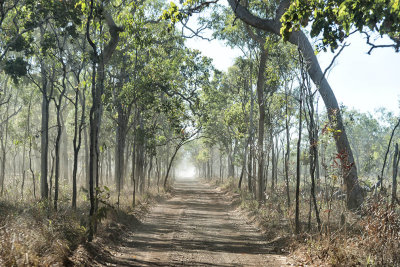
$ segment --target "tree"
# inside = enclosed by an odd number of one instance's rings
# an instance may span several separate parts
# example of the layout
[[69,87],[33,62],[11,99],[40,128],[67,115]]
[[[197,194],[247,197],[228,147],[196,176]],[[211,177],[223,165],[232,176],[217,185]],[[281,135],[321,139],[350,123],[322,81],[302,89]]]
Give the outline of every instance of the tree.
[[[91,0],[89,10],[86,27],[86,32],[87,40],[91,47],[93,52],[92,67],[92,85],[91,89],[92,97],[92,105],[90,111],[90,140],[89,175],[90,215],[90,223],[88,240],[91,241],[95,230],[95,220],[96,202],[99,172],[98,162],[99,164],[99,146],[98,142],[101,120],[102,104],[101,100],[104,92],[105,66],[109,61],[117,46],[119,41],[119,33],[124,30],[116,25],[110,13],[103,7],[102,10],[102,16],[105,20],[109,29],[110,38],[99,54],[98,47],[92,40],[90,30],[90,26],[94,17],[94,0]],[[94,182],[96,182],[96,195],[94,191]]]
[[[359,207],[363,201],[363,197],[362,190],[358,182],[357,169],[355,165],[352,152],[343,124],[341,113],[335,96],[328,82],[324,76],[314,52],[314,50],[306,36],[302,31],[293,31],[287,40],[291,43],[297,46],[304,56],[308,72],[311,78],[318,88],[328,112],[329,119],[332,125],[340,134],[335,135],[336,146],[338,154],[343,155],[340,157],[342,167],[345,171],[346,175],[344,179],[346,185],[347,195],[347,205],[349,209],[355,209]],[[280,2],[276,10],[275,15],[272,19],[264,19],[252,14],[249,10],[234,0],[228,0],[229,4],[236,15],[247,24],[274,34],[280,35],[280,19],[290,5],[290,1],[285,0]]]

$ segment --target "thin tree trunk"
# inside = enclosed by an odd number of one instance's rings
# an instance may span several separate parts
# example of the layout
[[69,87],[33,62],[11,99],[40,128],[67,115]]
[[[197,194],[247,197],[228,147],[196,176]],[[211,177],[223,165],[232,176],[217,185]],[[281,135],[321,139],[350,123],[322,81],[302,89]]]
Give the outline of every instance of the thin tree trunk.
[[132,207],[135,207],[136,191],[136,186],[135,171],[135,167],[136,161],[135,163],[136,157],[135,158],[136,152],[136,138],[132,143],[132,161],[132,166],[131,180],[133,189],[132,196]]
[[394,204],[396,202],[397,198],[397,179],[399,164],[400,157],[399,152],[398,144],[396,143],[395,147],[395,151],[393,161],[393,167],[392,186],[392,204]]
[[42,199],[48,199],[48,184],[47,180],[48,172],[48,132],[49,110],[49,102],[47,94],[47,81],[45,77],[46,73],[42,67],[42,86],[43,84],[42,93],[42,113],[41,136],[41,168],[40,183],[41,195]]
[[267,58],[267,52],[261,47],[260,56],[260,60],[258,73],[257,88],[257,97],[259,109],[258,134],[258,183],[258,194],[257,199],[261,204],[264,200],[264,179],[263,175],[264,163],[264,154],[263,150],[264,140],[264,133],[265,111],[264,91],[265,81],[265,70]]
[[272,135],[272,131],[270,131],[270,140],[271,144],[272,158],[272,171],[271,176],[272,174],[271,185],[271,193],[274,192],[275,186],[275,172],[277,171],[276,166],[277,156],[275,152],[275,144],[274,139]]
[[290,150],[290,140],[289,117],[288,98],[288,93],[286,90],[286,86],[285,89],[285,108],[286,116],[285,120],[286,138],[286,149],[284,165],[285,165],[285,177],[286,183],[287,203],[289,209],[290,207],[290,196],[289,177],[289,170]]
[[89,150],[88,133],[88,129],[86,126],[83,130],[84,143],[85,147],[84,153],[85,163],[85,188],[89,189],[89,175],[90,171],[89,164]]
[[[75,104],[74,102],[75,108],[74,121],[75,125],[74,130],[73,146],[74,150],[73,169],[72,181],[73,183],[72,206],[73,209],[76,209],[77,193],[77,181],[78,161],[79,153],[82,141],[82,134],[83,126],[85,122],[85,94],[85,87],[81,95],[79,90],[76,90],[75,95]],[[78,126],[78,102],[80,98],[82,108],[80,120]],[[77,84],[79,84],[79,72],[77,78]],[[85,159],[86,161],[86,156]]]
[[172,165],[174,159],[177,154],[177,153],[182,145],[183,144],[178,144],[178,145],[175,150],[169,162],[166,174],[164,180],[164,189],[168,188],[167,187],[167,184],[169,175]]
[[302,93],[302,89],[300,94],[299,109],[299,118],[298,137],[297,146],[297,150],[296,177],[296,197],[295,218],[295,233],[298,234],[300,233],[300,220],[299,222],[300,209],[299,205],[300,199],[300,182],[301,178],[300,161],[301,146],[300,148],[301,143],[302,125],[302,101],[303,103],[302,97],[303,99]]
[[1,162],[1,170],[0,174],[1,188],[1,194],[0,194],[2,197],[4,192],[4,188],[6,161],[6,157],[7,155],[6,150],[6,146],[8,138],[9,122],[8,115],[9,107],[9,103],[7,103],[6,113],[5,132],[6,133],[2,133],[1,142],[2,155]]
[[153,157],[154,156],[150,155],[150,161],[147,175],[148,183],[147,187],[148,191],[150,189],[151,177],[151,173],[153,166]]
[[55,174],[54,195],[54,210],[57,211],[58,200],[59,188],[60,166],[60,143],[62,131],[62,127],[61,123],[60,114],[61,103],[58,103],[57,112],[57,134],[55,142]]

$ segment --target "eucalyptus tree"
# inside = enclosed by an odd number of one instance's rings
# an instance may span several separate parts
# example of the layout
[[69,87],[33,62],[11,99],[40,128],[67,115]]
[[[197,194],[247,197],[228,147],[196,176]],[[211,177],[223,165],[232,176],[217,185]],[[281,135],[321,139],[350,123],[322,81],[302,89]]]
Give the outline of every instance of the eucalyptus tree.
[[[102,102],[102,97],[104,92],[105,72],[105,67],[109,62],[118,44],[120,34],[124,29],[116,24],[113,17],[114,6],[108,1],[97,1],[91,0],[89,5],[86,5],[86,1],[80,1],[79,6],[87,13],[86,30],[86,34],[87,40],[92,49],[92,77],[91,86],[92,102],[89,119],[90,127],[89,171],[90,221],[89,234],[88,238],[91,242],[96,226],[95,212],[97,211],[97,190],[99,183],[99,145],[98,141],[101,124]],[[103,30],[103,24],[104,20],[106,24],[109,32],[109,38],[105,40],[92,37],[92,33],[95,36]],[[127,8],[137,9],[130,5]]]

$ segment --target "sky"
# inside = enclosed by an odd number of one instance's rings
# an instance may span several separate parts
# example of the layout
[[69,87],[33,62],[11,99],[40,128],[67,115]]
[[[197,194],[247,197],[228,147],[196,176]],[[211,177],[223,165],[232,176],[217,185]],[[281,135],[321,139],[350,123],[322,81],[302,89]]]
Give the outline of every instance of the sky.
[[[338,102],[362,112],[370,112],[373,114],[377,108],[384,107],[398,115],[400,114],[399,102],[400,100],[400,53],[395,53],[392,48],[386,48],[374,49],[371,55],[367,54],[369,47],[361,35],[355,34],[346,40],[351,45],[345,48],[336,60],[328,76],[328,80],[336,96]],[[243,55],[239,49],[232,49],[221,41],[215,40],[210,42],[199,38],[194,38],[186,40],[186,45],[191,48],[200,50],[204,56],[212,58],[214,66],[218,69],[226,71],[234,62],[234,58]],[[330,63],[335,54],[328,52],[322,52],[317,54],[323,71]]]

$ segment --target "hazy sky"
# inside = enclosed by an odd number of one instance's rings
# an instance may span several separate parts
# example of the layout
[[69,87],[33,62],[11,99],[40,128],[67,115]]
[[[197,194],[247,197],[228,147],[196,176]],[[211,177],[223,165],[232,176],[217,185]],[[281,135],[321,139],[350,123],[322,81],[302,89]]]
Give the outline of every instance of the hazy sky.
[[[400,53],[395,53],[393,49],[389,48],[375,49],[370,56],[366,53],[369,49],[361,35],[355,35],[347,40],[351,45],[345,48],[341,54],[337,59],[335,65],[328,76],[328,80],[336,96],[339,103],[342,103],[351,108],[354,108],[364,112],[369,111],[373,113],[376,108],[385,107],[399,115],[400,83]],[[195,49],[199,49],[205,56],[212,58],[215,66],[221,70],[226,70],[234,63],[234,58],[241,55],[240,50],[236,49],[234,50],[227,46],[221,41],[216,40],[209,42],[198,38],[194,38],[186,41],[187,46]],[[318,56],[323,70],[328,66],[334,55],[330,52],[325,53],[321,52]]]

